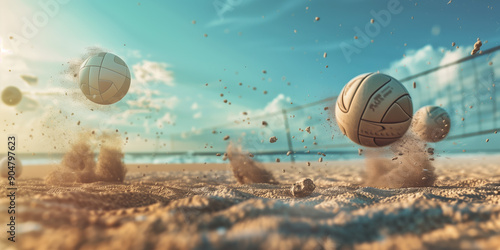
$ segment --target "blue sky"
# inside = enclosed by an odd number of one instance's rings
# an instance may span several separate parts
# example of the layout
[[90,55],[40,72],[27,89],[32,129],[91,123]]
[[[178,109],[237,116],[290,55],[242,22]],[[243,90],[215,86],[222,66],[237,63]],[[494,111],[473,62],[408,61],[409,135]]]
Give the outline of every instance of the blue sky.
[[[365,0],[311,1],[218,0],[214,1],[70,1],[43,0],[39,1],[7,1],[0,12],[0,35],[2,51],[0,55],[0,87],[17,86],[25,93],[23,103],[17,107],[0,106],[5,118],[2,125],[5,132],[24,135],[25,151],[61,150],[61,140],[70,141],[78,131],[91,130],[118,129],[123,137],[130,137],[126,151],[149,151],[157,132],[164,135],[165,150],[198,150],[220,138],[202,137],[201,141],[178,141],[172,144],[166,135],[192,132],[244,118],[241,114],[258,115],[312,102],[338,94],[345,83],[355,76],[365,72],[382,71],[398,78],[437,66],[450,58],[458,58],[467,55],[478,37],[489,42],[483,46],[488,49],[500,44],[500,21],[497,10],[500,4],[495,1],[425,1],[369,1]],[[110,107],[102,107],[90,103],[81,94],[74,80],[67,76],[68,62],[75,63],[91,47],[114,53],[123,58],[132,71],[132,85],[129,94],[120,102]],[[368,38],[373,41],[347,58],[342,49],[345,45],[353,46],[363,38],[355,30],[374,25],[381,28]],[[391,15],[387,25],[383,26],[372,13],[389,12],[388,3],[395,4],[400,11]],[[38,85],[27,85],[19,75],[32,75],[38,77]],[[304,113],[294,124],[305,127],[309,114]],[[327,138],[336,133],[335,128],[326,127],[322,132]],[[24,34],[27,22],[33,24],[36,30]],[[459,45],[460,50],[450,46],[452,41]],[[56,137],[62,131],[68,135]],[[31,133],[35,142],[28,140]],[[35,104],[27,108],[30,100]],[[222,102],[226,98],[231,105]]]

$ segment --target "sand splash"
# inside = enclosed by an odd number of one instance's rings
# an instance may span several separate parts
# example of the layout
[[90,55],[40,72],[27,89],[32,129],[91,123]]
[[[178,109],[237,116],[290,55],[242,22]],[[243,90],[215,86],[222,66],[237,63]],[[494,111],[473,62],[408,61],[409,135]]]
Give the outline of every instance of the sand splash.
[[230,142],[227,148],[227,156],[230,161],[230,165],[233,172],[234,176],[240,184],[263,183],[277,184],[278,183],[270,172],[264,169],[259,163],[255,161],[250,157],[248,152],[243,152],[241,146],[237,146]]
[[[126,174],[126,169],[123,160],[124,155],[121,149],[121,139],[116,135],[103,134],[95,138],[96,140],[89,139],[88,133],[82,133],[76,142],[72,145],[70,149],[64,156],[60,166],[46,177],[45,182],[48,184],[73,183],[88,183],[101,181],[112,182],[123,182]],[[100,150],[96,163],[94,151],[98,146]]]
[[73,59],[66,64],[68,64],[64,71],[62,73],[64,77],[66,80],[70,80],[72,82],[77,82],[79,72],[81,64],[88,58],[92,56],[96,55],[101,52],[104,52],[104,49],[100,47],[96,46],[90,46],[92,47],[87,47],[85,52],[81,54],[78,58]]
[[[410,132],[387,149],[367,148],[365,153],[366,159],[366,172],[364,185],[375,187],[390,188],[419,187],[423,187],[432,186],[436,180],[435,169],[432,165],[429,159],[429,154],[425,148],[426,144],[422,141],[418,139]],[[392,160],[387,158],[392,156]]]

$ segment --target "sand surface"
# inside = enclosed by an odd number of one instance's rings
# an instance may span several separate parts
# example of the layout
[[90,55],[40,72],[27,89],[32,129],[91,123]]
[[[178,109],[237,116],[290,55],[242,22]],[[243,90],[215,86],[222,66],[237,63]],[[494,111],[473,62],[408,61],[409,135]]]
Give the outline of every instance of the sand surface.
[[[452,249],[497,249],[500,244],[500,155],[455,158],[439,157],[433,163],[436,169],[437,179],[433,187],[386,189],[363,186],[364,161],[344,161],[305,163],[282,163],[265,164],[265,168],[272,173],[279,184],[238,184],[227,164],[139,165],[127,165],[128,171],[124,183],[104,183],[46,185],[43,178],[51,169],[50,165],[26,166],[24,178],[18,180],[16,244],[12,244],[3,237],[0,241],[0,249],[257,249],[422,249],[429,248]],[[294,183],[305,177],[312,179],[317,187],[309,197],[295,199],[289,190]],[[4,207],[8,207],[8,198],[1,196],[0,203],[2,210],[0,221],[3,225],[8,217]],[[6,191],[6,183],[1,183],[1,188]]]

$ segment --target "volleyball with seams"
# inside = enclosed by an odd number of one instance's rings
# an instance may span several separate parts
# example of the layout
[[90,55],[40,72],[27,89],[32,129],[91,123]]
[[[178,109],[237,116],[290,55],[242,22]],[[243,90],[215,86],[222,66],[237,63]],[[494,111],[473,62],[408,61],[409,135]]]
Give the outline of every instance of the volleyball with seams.
[[81,90],[88,99],[98,104],[107,105],[115,103],[121,100],[127,93],[129,89],[131,80],[129,68],[123,60],[114,54],[105,52],[100,53],[90,57],[83,62],[80,68],[79,75],[79,85]]
[[360,145],[370,147],[379,147],[386,146],[396,141],[406,133],[412,121],[413,107],[411,98],[407,90],[399,81],[392,77],[384,74],[376,73],[361,74],[348,82],[341,92],[337,99],[335,114],[337,123],[341,131],[352,141]]
[[450,130],[451,126],[451,122],[450,118],[448,114],[443,108],[436,106],[424,106],[417,111],[414,115],[411,127],[412,131],[423,140],[429,142],[436,142],[440,141],[446,137]]

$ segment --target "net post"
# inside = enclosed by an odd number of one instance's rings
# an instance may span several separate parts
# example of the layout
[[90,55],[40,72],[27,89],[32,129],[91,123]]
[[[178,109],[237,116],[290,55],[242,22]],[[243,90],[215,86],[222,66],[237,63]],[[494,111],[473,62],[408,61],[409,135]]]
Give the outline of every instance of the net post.
[[291,156],[291,159],[292,163],[295,163],[295,159],[293,149],[292,142],[291,138],[289,125],[287,117],[287,111],[284,109],[282,109],[283,117],[286,131],[288,147],[289,151],[292,152],[290,156]]

